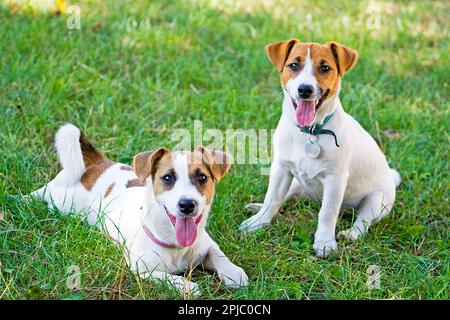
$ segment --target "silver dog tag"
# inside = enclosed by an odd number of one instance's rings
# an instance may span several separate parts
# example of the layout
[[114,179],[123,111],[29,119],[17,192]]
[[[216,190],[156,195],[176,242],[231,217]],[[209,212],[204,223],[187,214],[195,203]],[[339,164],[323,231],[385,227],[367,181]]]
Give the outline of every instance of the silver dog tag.
[[306,144],[305,149],[305,153],[308,157],[313,159],[317,158],[320,154],[321,150],[320,145],[316,142],[318,141],[311,141],[310,139],[310,142]]

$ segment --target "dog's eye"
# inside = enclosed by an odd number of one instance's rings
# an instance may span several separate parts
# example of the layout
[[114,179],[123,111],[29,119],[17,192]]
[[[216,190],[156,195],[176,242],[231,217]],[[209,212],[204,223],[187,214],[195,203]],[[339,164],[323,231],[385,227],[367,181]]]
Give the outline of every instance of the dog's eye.
[[288,68],[291,70],[295,72],[296,72],[300,69],[300,65],[297,63],[295,62],[290,64],[289,63]]
[[208,179],[206,175],[202,174],[199,174],[197,178],[200,183],[205,183],[207,180]]
[[161,178],[164,183],[169,185],[174,183],[174,179],[175,180],[173,176],[169,174],[162,176]]
[[320,65],[320,70],[322,73],[326,73],[330,71],[331,69],[330,67],[326,65],[322,65],[321,67]]

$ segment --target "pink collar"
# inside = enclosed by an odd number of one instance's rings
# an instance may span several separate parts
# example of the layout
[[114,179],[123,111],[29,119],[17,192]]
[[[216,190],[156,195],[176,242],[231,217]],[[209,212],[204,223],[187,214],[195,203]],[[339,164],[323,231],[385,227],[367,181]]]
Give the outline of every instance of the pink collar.
[[154,236],[148,228],[144,225],[143,226],[144,231],[149,238],[155,243],[160,246],[164,248],[174,249],[176,248],[180,248],[180,246],[173,244],[166,243],[160,240]]

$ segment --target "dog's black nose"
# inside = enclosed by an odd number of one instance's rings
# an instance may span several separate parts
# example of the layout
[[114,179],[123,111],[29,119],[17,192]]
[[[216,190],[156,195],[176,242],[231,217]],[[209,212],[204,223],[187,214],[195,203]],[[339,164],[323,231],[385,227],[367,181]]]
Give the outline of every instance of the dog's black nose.
[[312,85],[305,84],[301,84],[298,88],[298,93],[301,99],[306,99],[310,98],[314,90]]
[[196,210],[197,206],[197,201],[196,201],[193,199],[185,198],[181,198],[178,203],[178,207],[179,211],[183,214],[188,215],[192,213]]

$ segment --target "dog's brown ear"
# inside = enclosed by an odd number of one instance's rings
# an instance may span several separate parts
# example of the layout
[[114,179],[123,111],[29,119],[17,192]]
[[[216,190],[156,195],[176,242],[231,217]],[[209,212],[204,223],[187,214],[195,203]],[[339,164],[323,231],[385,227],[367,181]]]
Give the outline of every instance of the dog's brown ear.
[[196,150],[202,153],[204,163],[209,167],[212,174],[215,180],[218,181],[226,175],[229,170],[231,166],[231,158],[227,153],[216,150],[211,150],[202,146],[198,146]]
[[290,39],[290,40],[271,43],[265,46],[267,56],[270,62],[276,67],[279,72],[281,72],[288,57],[290,52],[295,44],[299,43],[300,41],[296,39]]
[[335,42],[330,42],[326,45],[328,45],[335,59],[338,68],[338,72],[341,77],[347,72],[356,64],[358,57],[358,51]]
[[170,153],[169,149],[163,147],[152,151],[142,152],[134,156],[133,161],[133,167],[136,174],[140,181],[143,182],[151,175],[153,176],[156,170],[156,165],[161,158],[166,154]]

